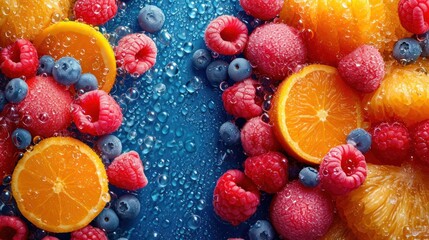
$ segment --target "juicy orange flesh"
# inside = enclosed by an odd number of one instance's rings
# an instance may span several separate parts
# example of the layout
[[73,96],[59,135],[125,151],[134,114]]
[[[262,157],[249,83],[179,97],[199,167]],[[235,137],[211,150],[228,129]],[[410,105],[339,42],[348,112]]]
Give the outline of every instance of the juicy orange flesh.
[[[323,71],[313,71],[306,75],[305,78],[298,79],[294,86],[290,91],[287,99],[285,111],[286,115],[286,125],[293,142],[297,143],[303,151],[313,156],[323,157],[331,148],[344,142],[347,134],[357,126],[358,113],[356,103],[356,98],[355,94],[343,81],[337,74],[328,73]],[[335,78],[332,80],[327,80],[327,78]]]
[[[25,167],[20,174],[18,179],[19,183],[18,190],[25,202],[25,206],[26,210],[32,213],[36,218],[40,218],[42,222],[47,221],[52,225],[68,225],[73,224],[80,220],[85,218],[92,209],[86,206],[97,206],[99,202],[102,191],[99,178],[96,174],[97,170],[93,162],[87,155],[81,154],[79,150],[74,146],[68,145],[53,145],[46,148],[43,154],[39,153],[33,156],[34,160],[26,162]],[[79,156],[79,158],[74,158],[71,156]],[[73,165],[69,164],[73,161]]]

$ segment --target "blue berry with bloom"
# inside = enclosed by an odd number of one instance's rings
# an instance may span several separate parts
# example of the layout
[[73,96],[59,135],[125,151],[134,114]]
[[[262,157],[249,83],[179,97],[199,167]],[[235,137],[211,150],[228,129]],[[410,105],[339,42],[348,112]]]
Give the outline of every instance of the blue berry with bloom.
[[272,226],[268,221],[264,220],[258,220],[255,224],[250,227],[248,235],[250,240],[272,240],[274,239],[276,235],[274,230]]
[[151,33],[157,32],[161,30],[164,24],[165,20],[165,16],[162,10],[156,6],[152,5],[146,5],[145,7],[140,10],[138,17],[138,22],[140,26],[143,30],[148,32]]
[[213,87],[214,86],[218,86],[222,81],[226,81],[228,78],[228,68],[229,64],[225,61],[221,60],[217,60],[212,62],[207,66],[206,71],[206,75],[207,79]]
[[29,131],[25,129],[20,128],[16,128],[12,133],[11,137],[14,144],[18,149],[25,149],[31,144],[32,138],[32,137]]
[[0,112],[2,111],[7,102],[4,92],[5,91],[0,90]]
[[233,123],[228,121],[222,124],[219,130],[220,137],[225,144],[229,146],[231,146],[236,145],[240,143],[240,131],[238,127]]
[[5,97],[8,102],[13,103],[18,103],[20,102],[27,96],[28,92],[28,87],[27,83],[23,80],[19,78],[14,78],[8,82],[5,88]]
[[92,91],[98,89],[98,82],[96,78],[93,74],[89,73],[85,73],[81,75],[79,79],[75,84],[74,86],[77,91],[81,91],[86,92]]
[[125,194],[118,199],[115,204],[115,210],[120,219],[133,219],[137,217],[139,215],[141,207],[140,200],[139,202],[138,198],[133,195],[129,194]]
[[300,181],[304,186],[312,188],[317,186],[319,184],[320,180],[318,172],[319,171],[311,167],[304,167],[299,173],[299,179]]
[[95,219],[94,221],[96,226],[106,231],[107,232],[111,232],[117,229],[119,225],[119,219],[117,215],[113,210],[109,208],[104,208],[100,213]]
[[107,158],[107,159],[111,160],[120,155],[122,151],[122,144],[121,140],[117,137],[113,135],[106,135],[97,140],[96,145],[97,148],[100,152],[102,156]]
[[363,153],[363,154],[369,151],[372,143],[372,139],[370,134],[366,131],[364,129],[358,128],[353,130],[352,130],[347,137],[347,143],[352,145],[356,147],[359,151]]
[[81,75],[82,71],[82,69],[80,63],[75,59],[71,57],[64,57],[55,62],[55,63],[54,67],[52,71],[53,78],[59,83],[63,85],[69,86],[75,84],[79,79]]
[[49,76],[52,75],[52,71],[54,67],[55,63],[55,61],[52,57],[48,55],[43,55],[39,60],[39,65],[37,69],[37,75],[40,75],[45,74]]
[[252,68],[248,60],[247,60],[243,58],[236,58],[229,64],[228,69],[228,74],[231,79],[236,82],[238,82],[246,79],[250,77],[252,73]]
[[416,61],[422,53],[422,49],[419,43],[416,39],[412,38],[405,38],[398,40],[395,44],[393,50],[393,56],[397,61],[401,63],[408,64]]
[[195,69],[196,68],[198,70],[202,70],[206,68],[210,63],[213,60],[209,51],[205,49],[199,49],[195,51],[192,58],[192,63]]

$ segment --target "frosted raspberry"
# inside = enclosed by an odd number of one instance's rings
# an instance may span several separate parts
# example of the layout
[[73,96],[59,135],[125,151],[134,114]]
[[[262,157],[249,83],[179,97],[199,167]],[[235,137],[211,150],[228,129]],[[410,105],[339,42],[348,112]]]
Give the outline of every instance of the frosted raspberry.
[[118,67],[121,67],[131,74],[136,74],[140,75],[144,73],[154,66],[156,62],[157,48],[153,40],[144,34],[139,33],[137,34],[131,34],[124,37],[118,42],[118,45],[115,49],[115,55],[117,62]]
[[281,146],[277,141],[272,130],[272,126],[266,123],[259,117],[254,117],[247,122],[244,126],[241,131],[241,140],[243,148],[245,152],[248,156],[254,156],[262,154],[271,151],[277,151],[281,150]]
[[240,4],[247,14],[248,14],[256,18],[263,20],[270,20],[277,16],[280,12],[282,8],[283,4],[283,0],[240,0]]
[[235,226],[245,221],[255,213],[260,201],[260,195],[257,188],[250,179],[246,177],[244,173],[238,170],[229,170],[219,178],[215,187],[213,197],[213,204],[215,213],[220,216],[224,220]]
[[411,131],[412,147],[413,153],[415,158],[423,163],[429,164],[429,120],[426,120],[416,124],[412,129]]
[[43,240],[60,240],[58,238],[51,236],[45,236],[45,237],[41,239]]
[[0,69],[6,77],[11,78],[19,78],[23,77],[28,78],[35,76],[36,74],[39,63],[37,51],[31,42],[27,40],[23,39],[19,39],[14,43],[6,47],[1,50],[0,61]]
[[384,77],[385,73],[385,64],[383,58],[379,52],[375,47],[368,45],[362,45],[349,54],[344,57],[339,61],[338,68],[339,73],[342,78],[348,85],[357,90],[366,93],[373,92],[379,87],[381,82]]
[[255,72],[260,75],[268,77],[273,80],[278,81],[284,80],[289,75],[293,72],[298,70],[306,62],[307,56],[307,50],[303,40],[299,33],[299,31],[282,23],[270,23],[261,26],[255,29],[250,36],[248,44],[245,50],[245,55],[255,68]]
[[293,181],[285,186],[283,190],[277,193],[271,203],[270,214],[271,222],[279,235],[285,239],[318,239],[325,235],[332,223],[334,215],[334,207],[330,198],[319,188],[306,188],[298,181]]
[[335,195],[343,195],[359,187],[365,181],[367,174],[367,167],[364,155],[352,145],[348,144],[344,144],[333,148],[325,155],[320,165],[319,170],[320,184],[321,182],[323,188]]
[[279,191],[286,185],[288,177],[288,166],[286,157],[282,154],[277,152],[269,152],[256,156],[247,158],[244,164],[245,170],[245,174],[256,184],[259,189],[268,193],[275,193]]
[[122,154],[114,159],[107,169],[107,173],[109,181],[109,183],[117,187],[131,191],[140,189],[145,187],[149,183],[144,173],[144,168],[142,162],[138,153],[134,151],[131,151],[126,153]]
[[0,239],[9,240],[26,240],[27,238],[28,233],[28,229],[24,222],[19,218],[14,216],[0,216]]
[[423,34],[429,30],[429,0],[400,0],[398,6],[398,13],[401,25],[408,31],[412,33],[419,34]]
[[108,239],[104,231],[98,228],[93,227],[89,225],[79,230],[75,231],[71,233],[71,240],[108,240]]
[[115,0],[76,0],[73,11],[74,9],[75,18],[89,24],[97,26],[97,25],[101,25],[107,22],[115,16],[117,12],[118,8]]
[[233,16],[223,15],[211,21],[207,27],[205,31],[204,39],[207,47],[213,51],[223,55],[233,55],[241,53],[244,49],[248,40],[248,31],[246,25],[237,18]]
[[411,138],[408,130],[406,126],[401,122],[394,121],[392,122],[383,122],[379,123],[372,127],[370,134],[372,135],[372,139],[371,150],[378,159],[385,164],[400,165],[405,159],[409,158],[410,154],[411,146]]
[[259,84],[254,80],[249,78],[241,82],[236,83],[232,86],[228,88],[223,92],[222,97],[224,107],[227,113],[232,115],[237,118],[241,117],[247,119],[258,116],[262,114],[261,101],[256,95],[256,86]]

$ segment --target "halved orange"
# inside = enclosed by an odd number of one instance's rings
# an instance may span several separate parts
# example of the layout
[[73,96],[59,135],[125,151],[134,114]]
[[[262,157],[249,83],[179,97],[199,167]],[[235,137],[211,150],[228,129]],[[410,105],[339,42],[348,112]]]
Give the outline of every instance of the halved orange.
[[270,118],[272,122],[275,135],[287,152],[298,159],[311,164],[319,164],[323,156],[333,147],[344,143],[349,132],[356,128],[361,127],[363,120],[361,113],[361,104],[358,93],[346,85],[337,72],[336,68],[324,65],[318,65],[316,64],[305,67],[300,71],[290,76],[279,85],[272,102],[273,106],[270,112]]
[[116,77],[116,60],[113,50],[108,41],[101,33],[94,28],[86,24],[73,21],[63,21],[52,25],[45,29],[34,39],[34,44],[38,52],[39,56],[46,55],[50,55],[57,60],[62,57],[67,56],[73,57],[79,61],[82,67],[82,73],[91,73],[97,77],[99,89],[109,92],[114,84]]
[[76,139],[67,137],[54,137],[43,140],[35,146],[33,150],[25,153],[23,158],[19,161],[12,175],[12,193],[23,216],[38,227],[46,231],[59,233],[77,230],[89,224],[102,210],[110,199],[107,176],[104,166],[100,158],[90,147]]

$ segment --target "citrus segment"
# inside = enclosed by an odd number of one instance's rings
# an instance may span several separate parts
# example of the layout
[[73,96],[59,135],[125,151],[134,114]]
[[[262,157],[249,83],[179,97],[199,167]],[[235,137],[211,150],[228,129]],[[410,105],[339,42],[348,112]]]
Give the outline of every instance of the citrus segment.
[[336,199],[337,209],[355,235],[359,239],[429,239],[429,206],[427,202],[429,198],[429,175],[427,175],[427,169],[423,169],[413,163],[406,163],[401,167],[382,165],[376,165],[368,164],[368,175],[364,184],[359,188],[347,194]]
[[114,84],[116,76],[116,62],[113,50],[108,41],[101,33],[92,27],[86,24],[72,21],[67,21],[54,24],[45,29],[42,33],[38,35],[34,41],[34,44],[40,56],[45,55],[50,55],[57,60],[62,57],[67,56],[73,57],[79,61],[82,67],[82,73],[91,73],[96,76],[99,84],[99,89],[109,92]]
[[270,112],[270,118],[272,122],[275,135],[288,153],[306,162],[314,164],[319,164],[323,156],[333,147],[344,143],[347,135],[350,131],[361,126],[362,120],[361,114],[360,99],[356,92],[347,86],[340,77],[336,69],[332,67],[323,65],[311,65],[304,68],[299,72],[284,80],[277,90],[272,102],[273,106]]
[[420,61],[414,64],[404,66],[396,62],[386,63],[386,75],[379,88],[374,92],[365,96],[363,100],[365,110],[371,122],[376,122],[388,120],[401,120],[409,126],[413,124],[429,118],[429,78],[428,74],[429,68],[429,61]]
[[12,191],[20,211],[28,220],[41,229],[52,232],[70,232],[83,227],[90,223],[104,207],[109,200],[107,175],[100,158],[91,148],[78,140],[67,137],[52,137],[44,140],[37,144],[32,151],[25,153],[23,158],[18,163],[12,175]]
[[341,219],[338,215],[336,215],[332,224],[330,228],[327,233],[323,236],[322,240],[357,240],[352,231],[348,228],[346,223],[343,221]]

